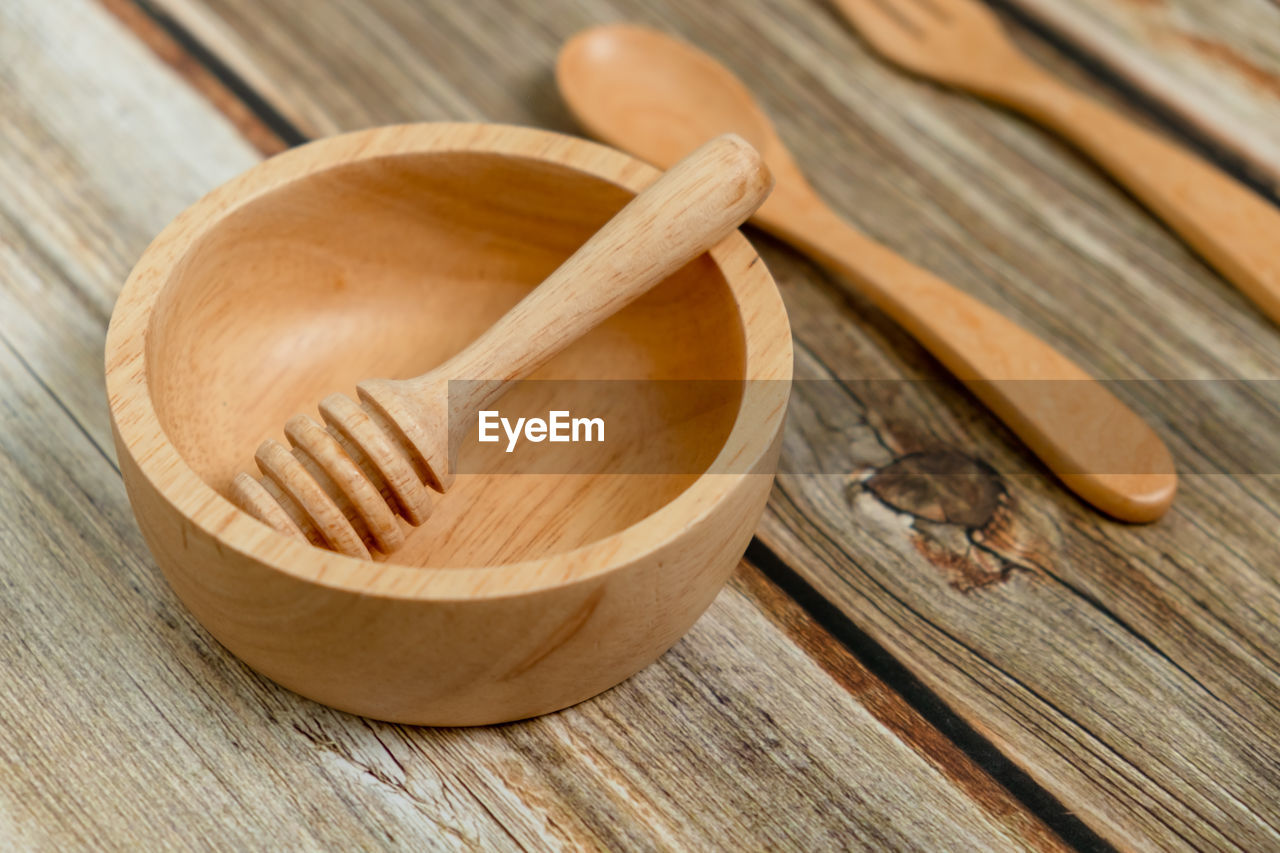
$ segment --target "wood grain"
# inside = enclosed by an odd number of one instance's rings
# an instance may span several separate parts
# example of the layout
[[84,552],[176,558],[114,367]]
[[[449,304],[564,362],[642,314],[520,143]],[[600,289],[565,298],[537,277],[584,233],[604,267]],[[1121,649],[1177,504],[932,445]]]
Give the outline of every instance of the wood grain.
[[273,130],[262,122],[242,97],[229,90],[207,66],[180,44],[150,15],[131,0],[100,0],[101,4],[159,58],[229,119],[235,127],[260,153],[269,156],[285,149],[288,145]]
[[108,309],[133,259],[170,216],[257,157],[234,129],[99,9],[89,3],[22,1],[0,9],[0,272],[6,285],[0,289],[0,536],[9,560],[0,588],[5,676],[0,686],[0,830],[7,846],[40,849],[276,848],[335,849],[716,848],[728,837],[759,847],[1057,848],[1057,841],[1037,821],[749,567],[681,644],[654,667],[594,702],[537,721],[479,730],[420,729],[373,723],[307,702],[249,671],[203,632],[163,583],[146,552],[126,503],[113,458],[101,379],[101,351]]
[[1275,186],[1280,180],[1280,130],[1274,118],[1280,106],[1280,8],[1271,0],[1082,0],[1001,0],[1051,32],[1075,53],[1100,67],[1202,134],[1207,140],[1242,159],[1257,179]]
[[1220,168],[1165,135],[1149,131],[1028,61],[1008,37],[995,13],[976,0],[946,0],[947,17],[914,18],[915,32],[883,13],[880,6],[867,0],[839,0],[837,6],[862,37],[889,61],[933,81],[956,86],[1019,112],[1079,148],[1232,283],[1238,287],[1275,321],[1280,323],[1280,256],[1274,250],[1275,234],[1280,232],[1280,209]]
[[[874,309],[764,239],[762,247],[789,304],[803,371],[783,459],[788,466],[760,534],[763,541],[1104,837],[1127,847],[1271,848],[1280,838],[1274,742],[1280,704],[1280,585],[1273,567],[1280,488],[1274,476],[1226,476],[1250,470],[1250,435],[1273,435],[1275,412],[1238,383],[1165,384],[1154,380],[1280,377],[1275,328],[1118,190],[1059,143],[1009,115],[897,74],[872,57],[826,8],[787,0],[749,4],[541,4],[464,13],[447,3],[427,10],[370,2],[354,20],[325,5],[304,16],[286,0],[270,4],[251,29],[249,3],[238,0],[165,0],[163,7],[211,44],[224,44],[243,78],[266,81],[275,105],[313,133],[377,122],[458,114],[571,127],[546,78],[558,42],[583,26],[624,15],[679,33],[725,60],[763,101],[809,176],[833,205],[871,235],[1036,330],[1096,375],[1127,380],[1121,396],[1156,423],[1178,423],[1178,411],[1211,411],[1222,418],[1226,435],[1163,430],[1186,475],[1177,505],[1159,525],[1142,530],[1106,523],[1055,491],[1042,470],[962,392],[942,381],[936,365]],[[1018,38],[1041,63],[1082,81],[1077,68],[1024,32]],[[1270,13],[1244,2],[1230,12],[1262,25]],[[942,467],[968,479],[920,476]],[[1089,91],[1115,104],[1120,99],[1094,84]]]

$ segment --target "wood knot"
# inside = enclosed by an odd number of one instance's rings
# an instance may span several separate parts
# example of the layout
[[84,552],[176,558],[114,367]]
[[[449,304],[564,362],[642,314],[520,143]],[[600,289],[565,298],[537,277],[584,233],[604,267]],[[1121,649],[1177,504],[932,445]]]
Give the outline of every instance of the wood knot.
[[1047,540],[1013,512],[1013,501],[997,472],[986,463],[952,450],[908,454],[879,470],[859,485],[886,506],[913,518],[907,534],[912,547],[937,570],[952,588],[963,594],[996,587],[1018,574],[1028,576],[1035,573],[1051,549]]
[[991,521],[1007,492],[996,471],[984,462],[955,451],[944,450],[908,454],[879,470],[863,486],[886,505],[921,519],[937,523],[953,524],[971,529],[982,528]]

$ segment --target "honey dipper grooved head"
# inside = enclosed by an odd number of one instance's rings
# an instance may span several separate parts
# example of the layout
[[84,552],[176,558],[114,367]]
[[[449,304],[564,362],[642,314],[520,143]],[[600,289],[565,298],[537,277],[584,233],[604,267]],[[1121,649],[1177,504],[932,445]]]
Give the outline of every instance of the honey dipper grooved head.
[[410,524],[419,525],[430,515],[431,490],[423,484],[397,438],[390,433],[381,416],[344,395],[334,394],[319,405],[326,427],[303,415],[291,419],[284,429],[292,450],[270,439],[262,443],[254,457],[264,477],[260,480],[243,473],[236,476],[231,491],[233,499],[243,509],[276,530],[350,556],[371,558],[370,547],[388,554],[404,543],[404,533],[396,516],[403,516]]
[[337,438],[310,418],[297,415],[286,424],[285,433],[291,444],[305,453],[323,470],[330,480],[349,502],[350,509],[345,513],[350,520],[363,522],[364,531],[380,550],[389,551],[396,549],[403,543],[404,537],[393,512],[383,495],[342,447]]

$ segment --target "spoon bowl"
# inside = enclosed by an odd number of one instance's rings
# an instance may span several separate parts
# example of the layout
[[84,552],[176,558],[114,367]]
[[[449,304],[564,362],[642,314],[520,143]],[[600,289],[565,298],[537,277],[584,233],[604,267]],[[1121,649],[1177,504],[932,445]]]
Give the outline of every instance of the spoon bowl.
[[786,200],[798,193],[814,196],[772,122],[743,82],[717,61],[691,45],[648,28],[625,24],[610,24],[583,31],[564,44],[556,64],[557,86],[577,119],[591,135],[666,170],[707,140],[729,131],[742,137],[760,153],[777,181],[774,192],[756,214],[753,220],[774,231],[774,224],[785,227],[791,207]]
[[736,132],[768,159],[783,149],[772,123],[740,80],[718,63],[690,45],[643,27],[620,24],[594,28],[578,34],[563,46],[556,65],[557,85],[571,108],[593,135],[665,169],[707,140],[724,132]]

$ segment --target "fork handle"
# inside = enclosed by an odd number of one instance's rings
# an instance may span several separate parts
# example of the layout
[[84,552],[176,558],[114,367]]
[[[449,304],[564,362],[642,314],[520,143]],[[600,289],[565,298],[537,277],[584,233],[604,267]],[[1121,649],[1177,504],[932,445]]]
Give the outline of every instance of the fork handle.
[[802,217],[768,225],[833,271],[845,277],[920,342],[1023,441],[1074,493],[1103,512],[1127,522],[1149,522],[1158,519],[1172,503],[1178,479],[1167,447],[1145,421],[1075,363],[1008,318],[861,234],[816,200]]
[[998,99],[1061,135],[1095,161],[1276,322],[1280,324],[1280,211],[1255,193],[1203,159],[1140,126],[1037,68],[1003,94],[995,93]]

